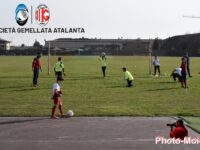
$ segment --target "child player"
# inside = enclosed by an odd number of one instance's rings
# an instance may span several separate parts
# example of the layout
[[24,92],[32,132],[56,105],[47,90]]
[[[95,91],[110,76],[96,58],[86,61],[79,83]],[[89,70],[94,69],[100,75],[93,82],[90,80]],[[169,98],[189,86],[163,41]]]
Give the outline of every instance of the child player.
[[62,93],[60,85],[63,80],[63,79],[62,77],[58,77],[57,80],[57,82],[53,84],[53,88],[52,99],[54,102],[54,104],[52,110],[51,118],[53,119],[57,119],[58,117],[55,116],[56,109],[58,106],[61,116],[62,119],[64,116],[62,109],[62,105],[61,98],[60,98],[62,95]]
[[102,65],[101,69],[102,67],[103,78],[107,77],[106,76],[106,61],[107,59],[106,54],[104,51],[99,58],[99,62],[100,61]]
[[182,88],[188,88],[186,79],[187,77],[186,78],[187,72],[187,63],[185,58],[183,56],[181,60],[182,62],[181,67],[182,71],[181,72],[182,78],[181,82]]
[[124,73],[124,77],[126,81],[127,79],[127,87],[132,87],[133,86],[132,82],[134,79],[131,73],[124,67],[123,66],[122,70]]

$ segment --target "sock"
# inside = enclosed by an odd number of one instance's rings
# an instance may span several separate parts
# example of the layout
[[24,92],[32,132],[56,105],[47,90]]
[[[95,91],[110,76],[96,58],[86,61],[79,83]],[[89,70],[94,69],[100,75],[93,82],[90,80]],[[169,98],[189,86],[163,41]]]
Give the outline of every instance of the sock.
[[52,113],[51,117],[54,117],[55,115],[56,109],[55,105],[52,109]]
[[186,80],[184,80],[184,84],[186,88]]
[[181,84],[183,88],[183,82],[185,81],[181,81]]
[[59,109],[62,116],[63,114],[62,107],[63,106],[59,105]]

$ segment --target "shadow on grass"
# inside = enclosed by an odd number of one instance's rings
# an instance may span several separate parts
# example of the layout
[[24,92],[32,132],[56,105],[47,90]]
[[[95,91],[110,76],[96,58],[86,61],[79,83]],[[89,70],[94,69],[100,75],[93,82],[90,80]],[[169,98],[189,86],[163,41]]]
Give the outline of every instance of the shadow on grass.
[[0,87],[0,90],[11,89],[17,89],[22,88],[26,88],[28,86],[11,86],[7,87]]
[[82,77],[71,78],[67,78],[64,80],[90,80],[103,79],[103,77],[99,77],[95,76],[92,77],[88,76],[80,76]]
[[160,88],[156,89],[144,90],[145,91],[163,91],[168,90],[181,89],[179,87],[175,87],[173,88]]
[[109,86],[105,88],[129,88],[126,86],[114,85],[116,86]]
[[19,92],[32,91],[40,90],[44,90],[48,89],[49,90],[51,88],[44,88],[36,87],[34,88],[28,88],[14,89],[7,91],[10,92],[15,92],[15,91]]
[[46,120],[50,118],[39,118],[25,119],[22,120],[21,118],[20,121],[18,118],[17,120],[17,116],[15,120],[6,121],[0,122],[0,125],[10,124],[21,123],[31,122],[35,121]]
[[156,82],[160,84],[161,83],[169,83],[176,84],[180,82],[172,81],[168,81],[164,82]]

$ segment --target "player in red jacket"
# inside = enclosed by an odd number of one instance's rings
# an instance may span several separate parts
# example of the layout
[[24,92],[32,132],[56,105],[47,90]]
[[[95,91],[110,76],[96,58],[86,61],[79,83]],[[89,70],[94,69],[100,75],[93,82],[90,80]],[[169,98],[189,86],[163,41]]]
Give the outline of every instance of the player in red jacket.
[[175,123],[175,127],[174,129],[172,125],[171,127],[170,138],[174,138],[184,140],[184,138],[188,136],[188,131],[185,127],[183,121],[184,120],[179,120]]
[[182,77],[181,84],[182,88],[188,88],[187,83],[187,76],[186,78],[187,74],[187,63],[185,58],[183,56],[182,58],[181,61],[182,59],[181,69],[182,69],[181,73]]
[[40,56],[38,56],[35,58],[34,59],[32,63],[33,78],[33,86],[37,86],[38,82],[39,72],[39,70],[42,71],[41,65]]

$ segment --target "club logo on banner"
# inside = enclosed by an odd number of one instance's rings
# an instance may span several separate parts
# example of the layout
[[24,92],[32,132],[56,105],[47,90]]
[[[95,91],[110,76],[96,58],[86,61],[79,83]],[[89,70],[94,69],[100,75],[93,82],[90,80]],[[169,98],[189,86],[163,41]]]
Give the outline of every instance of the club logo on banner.
[[50,16],[49,8],[44,4],[40,4],[37,8],[35,12],[35,18],[38,24],[42,26],[44,26],[49,22]]
[[19,23],[17,24],[21,26],[25,25],[28,20],[29,15],[28,8],[27,9],[26,5],[22,4],[19,4],[16,8],[15,12],[15,16],[16,22]]
[[[63,26],[57,27],[46,27],[50,19],[50,12],[48,7],[46,6],[48,5],[42,4],[38,5],[38,6],[33,12],[33,5],[29,6],[30,8],[30,9],[24,4],[20,3],[22,4],[18,4],[15,10],[15,19],[17,23],[20,27],[1,27],[0,25],[0,33],[50,33],[69,34],[76,34],[74,33],[81,34],[79,33],[83,34],[85,33],[85,29],[82,27],[61,27]],[[30,21],[30,24],[28,25],[33,24],[33,19],[37,22],[40,27],[29,27],[31,26],[21,27],[24,26],[26,23],[26,26],[29,19]],[[30,16],[30,19],[29,18]]]

